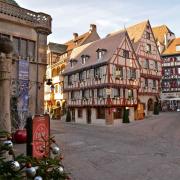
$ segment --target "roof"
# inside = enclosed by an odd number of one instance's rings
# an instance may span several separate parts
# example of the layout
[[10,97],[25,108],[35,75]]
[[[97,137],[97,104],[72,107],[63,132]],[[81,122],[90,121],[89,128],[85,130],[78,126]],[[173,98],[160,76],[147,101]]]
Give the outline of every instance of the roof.
[[49,42],[48,46],[51,52],[53,52],[63,54],[65,51],[66,53],[67,45],[55,43]]
[[[84,45],[74,49],[73,50],[71,54],[70,59],[76,59],[77,61],[76,65],[72,68],[70,67],[70,63],[68,63],[63,73],[63,74],[67,74],[73,71],[75,71],[84,68],[100,64],[105,63],[110,60],[110,59],[113,55],[114,52],[118,46],[122,41],[125,36],[126,32],[127,31],[122,31],[118,33],[104,38]],[[105,49],[107,50],[104,55],[102,59],[98,61],[97,58],[97,49]],[[83,55],[88,55],[90,56],[87,60],[85,64],[82,64],[81,61],[82,60],[81,57]]]
[[[77,37],[75,40],[76,41],[78,46],[80,46],[91,34],[91,32],[87,32]],[[74,43],[74,39],[73,39],[69,41],[64,44],[67,45],[67,51],[69,51],[75,48],[76,46],[75,41]]]
[[162,26],[157,26],[152,28],[156,41],[158,41],[162,44],[164,44],[164,35],[168,33],[175,34],[165,25],[160,25]]
[[[136,48],[138,44],[139,40],[140,40],[147,25],[148,21],[148,20],[141,22],[137,24],[131,26],[127,28],[125,28],[127,31],[131,41],[132,41],[134,49],[136,50]],[[120,31],[113,32],[107,35],[108,36],[110,36],[118,33],[124,30],[118,30]]]
[[178,38],[173,39],[167,48],[163,53],[162,55],[167,55],[176,54],[180,54],[180,50],[178,51],[176,50],[176,46],[179,45],[180,47],[180,37]]
[[13,0],[0,0],[2,2],[10,4],[17,6],[19,6],[17,2]]

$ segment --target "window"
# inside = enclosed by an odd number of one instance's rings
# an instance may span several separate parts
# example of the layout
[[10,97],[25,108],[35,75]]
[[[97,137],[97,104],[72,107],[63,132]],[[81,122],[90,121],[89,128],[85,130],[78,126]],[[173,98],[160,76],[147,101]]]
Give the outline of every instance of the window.
[[103,107],[99,108],[98,106],[97,111],[97,119],[105,119],[105,108],[101,108]]
[[77,62],[78,61],[74,59],[70,59],[70,65],[72,69],[74,66]]
[[86,60],[86,57],[83,56],[82,59],[82,64],[85,64]]
[[175,57],[177,58],[177,61],[180,61],[180,56]]
[[147,58],[145,61],[144,68],[149,69],[149,60]]
[[136,79],[136,69],[130,69],[130,79]]
[[80,82],[85,80],[86,78],[86,71],[81,71],[79,74],[79,78]]
[[146,44],[146,52],[151,52],[151,45],[150,44]]
[[71,91],[71,100],[75,100],[75,92],[73,91]]
[[98,89],[97,92],[97,97],[101,98],[102,96],[103,98],[103,89]]
[[82,109],[78,109],[78,118],[82,118]]
[[129,51],[127,50],[123,50],[123,57],[128,59],[129,57]]
[[95,68],[94,71],[94,75],[95,79],[100,79],[100,68]]
[[150,41],[150,33],[148,32],[146,32],[146,39],[149,39]]
[[97,51],[97,58],[98,60],[102,59],[102,58],[107,51],[106,49],[97,49],[96,53]]
[[23,39],[21,39],[20,44],[20,56],[25,59],[27,58],[27,40]]
[[114,97],[120,97],[120,90],[116,88],[112,89],[114,90]]
[[87,55],[83,55],[81,56],[82,60],[82,64],[85,64],[87,59],[91,56]]
[[178,73],[180,76],[180,68],[178,68]]
[[72,85],[72,76],[68,76],[68,85]]
[[123,68],[121,67],[116,67],[116,70],[115,74],[116,72],[115,76],[116,74],[116,79],[124,78],[123,77]]
[[35,42],[31,41],[28,41],[28,55],[30,59],[30,61],[34,61],[35,59]]
[[133,92],[131,88],[129,91],[128,89],[128,97],[129,99],[133,97]]
[[148,87],[148,79],[145,79],[145,87]]
[[156,88],[156,80],[153,80],[153,88]]
[[20,43],[20,39],[15,37],[13,37],[13,44],[14,50],[14,54],[19,55]]
[[176,51],[180,51],[180,45],[176,45]]

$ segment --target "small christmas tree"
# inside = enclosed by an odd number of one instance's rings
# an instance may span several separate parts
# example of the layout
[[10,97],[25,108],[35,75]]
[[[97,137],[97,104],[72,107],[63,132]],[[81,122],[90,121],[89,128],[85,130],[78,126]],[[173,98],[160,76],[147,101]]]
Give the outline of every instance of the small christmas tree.
[[[48,147],[43,147],[45,148],[41,150],[46,152],[46,148],[50,148],[51,156],[48,156],[46,153],[42,159],[33,158],[33,157],[21,155],[17,156],[16,157],[13,148],[13,143],[12,143],[10,134],[9,134],[5,132],[0,132],[0,179],[6,179],[21,180],[26,179],[43,180],[47,180],[51,179],[54,180],[68,180],[70,179],[69,174],[65,172],[64,167],[62,163],[63,157],[61,153],[60,154],[60,149],[56,143],[56,142],[52,136],[49,140]],[[8,158],[3,155],[7,152],[9,153],[9,157]]]
[[155,115],[159,115],[159,104],[160,103],[156,102],[154,104],[154,113]]
[[125,109],[124,107],[123,119],[123,123],[130,123],[129,118],[129,109]]

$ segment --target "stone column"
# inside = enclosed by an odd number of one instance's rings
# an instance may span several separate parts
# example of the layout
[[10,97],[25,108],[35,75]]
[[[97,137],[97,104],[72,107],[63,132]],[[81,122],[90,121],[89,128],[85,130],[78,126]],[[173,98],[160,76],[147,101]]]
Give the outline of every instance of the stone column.
[[11,71],[12,61],[12,57],[10,54],[11,51],[12,53],[12,45],[10,40],[6,39],[0,39],[0,130],[5,130],[3,131],[11,132],[11,126],[10,107],[10,89]]

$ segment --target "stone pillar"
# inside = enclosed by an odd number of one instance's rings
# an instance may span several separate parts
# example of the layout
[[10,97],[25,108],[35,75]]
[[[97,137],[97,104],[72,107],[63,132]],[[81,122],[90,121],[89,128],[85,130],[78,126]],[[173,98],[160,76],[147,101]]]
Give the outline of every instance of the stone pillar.
[[112,125],[114,123],[113,116],[113,111],[112,113],[111,108],[106,108],[105,111],[105,115],[106,125]]
[[3,131],[11,132],[11,125],[10,106],[10,88],[11,74],[12,60],[12,56],[9,54],[12,52],[13,48],[11,41],[8,39],[0,39],[0,130],[5,130]]
[[11,126],[10,109],[10,85],[11,67],[11,57],[3,53],[1,53],[0,56],[0,130],[2,130],[6,131],[11,132]]

